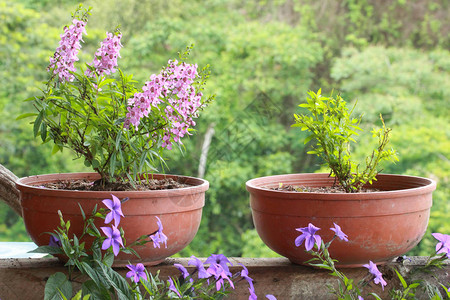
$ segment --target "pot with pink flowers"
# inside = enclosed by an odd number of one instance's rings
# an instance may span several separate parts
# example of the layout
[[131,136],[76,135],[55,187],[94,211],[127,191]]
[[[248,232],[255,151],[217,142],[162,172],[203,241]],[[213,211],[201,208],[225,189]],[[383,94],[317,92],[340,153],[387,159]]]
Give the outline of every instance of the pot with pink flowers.
[[[185,176],[157,174],[159,168],[165,167],[164,153],[181,143],[182,138],[190,134],[200,113],[215,97],[204,97],[203,92],[209,73],[208,66],[201,68],[187,61],[191,47],[169,62],[159,73],[151,75],[144,84],[140,85],[118,67],[122,35],[119,28],[107,33],[91,62],[83,65],[78,60],[90,11],[79,6],[71,23],[64,27],[60,42],[47,68],[48,77],[41,94],[31,98],[35,112],[24,114],[18,118],[33,117],[33,133],[45,143],[53,142],[53,152],[69,149],[95,173],[54,174],[25,177],[16,182],[20,191],[24,221],[31,238],[39,245],[49,244],[48,237],[42,232],[52,232],[59,223],[58,211],[71,220],[71,230],[78,235],[82,230],[82,217],[80,206],[87,215],[105,199],[112,200],[112,194],[122,201],[129,199],[121,205],[126,217],[120,223],[129,235],[125,237],[129,244],[142,235],[149,235],[157,229],[154,221],[156,216],[165,224],[165,231],[169,238],[168,247],[150,251],[142,246],[135,246],[140,261],[150,264],[156,263],[184,248],[194,238],[200,223],[208,182],[202,179]],[[129,255],[121,261],[133,260]]]

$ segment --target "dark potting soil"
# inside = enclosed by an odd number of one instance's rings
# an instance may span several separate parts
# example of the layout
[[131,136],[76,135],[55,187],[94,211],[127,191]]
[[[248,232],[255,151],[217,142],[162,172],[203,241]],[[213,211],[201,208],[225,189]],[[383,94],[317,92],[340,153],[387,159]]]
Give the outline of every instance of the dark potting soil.
[[129,182],[118,182],[103,184],[105,185],[100,184],[100,181],[89,181],[84,179],[76,180],[63,180],[55,182],[43,184],[42,186],[49,189],[66,190],[93,191],[136,191],[157,190],[176,189],[185,187],[189,187],[190,185],[184,183],[178,182],[171,178],[166,178],[164,179],[151,179],[147,181],[143,180],[139,183],[134,186]]
[[[346,193],[346,192],[343,188],[339,186],[321,187],[310,187],[300,186],[286,185],[280,184],[280,186],[275,188],[271,188],[272,190],[285,191],[297,192],[318,193]],[[359,192],[373,192],[380,191],[376,189],[364,188]]]

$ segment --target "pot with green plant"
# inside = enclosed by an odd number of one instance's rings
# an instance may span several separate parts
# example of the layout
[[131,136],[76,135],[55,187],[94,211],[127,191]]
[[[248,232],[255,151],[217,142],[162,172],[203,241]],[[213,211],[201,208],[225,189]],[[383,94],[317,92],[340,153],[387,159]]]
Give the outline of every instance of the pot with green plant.
[[78,212],[81,205],[86,212],[92,211],[105,199],[110,199],[113,191],[117,197],[110,204],[111,212],[122,201],[122,211],[127,217],[122,219],[121,226],[128,232],[127,241],[129,245],[143,236],[148,235],[156,230],[153,220],[157,215],[165,225],[165,232],[171,241],[166,248],[152,249],[141,244],[133,246],[138,256],[128,253],[120,254],[116,260],[117,265],[133,261],[154,264],[181,250],[194,238],[200,223],[208,182],[202,179],[185,176],[156,174],[158,168],[165,168],[164,151],[181,144],[181,138],[190,134],[200,111],[212,101],[213,97],[204,98],[202,93],[209,74],[209,66],[201,69],[195,64],[188,64],[186,60],[192,47],[180,54],[180,60],[170,60],[160,73],[151,75],[141,89],[134,80],[119,69],[117,62],[122,44],[119,29],[107,34],[90,63],[82,64],[77,62],[82,39],[91,9],[84,9],[80,6],[73,15],[71,24],[65,27],[59,45],[48,66],[48,79],[42,89],[42,94],[31,99],[35,111],[18,117],[34,117],[33,127],[35,136],[40,137],[44,143],[54,142],[54,153],[67,148],[84,160],[84,164],[93,169],[95,173],[52,174],[26,177],[16,181],[21,194],[21,203],[25,225],[33,241],[42,246],[50,242],[44,232],[53,232],[60,223],[58,214],[59,210],[71,219],[70,234],[80,235],[83,230],[83,216]]
[[[279,254],[288,258],[295,263],[303,264],[311,257],[306,253],[299,253],[291,241],[295,239],[296,231],[291,229],[297,224],[313,223],[321,228],[330,228],[335,223],[346,228],[350,242],[346,243],[337,241],[329,248],[339,267],[360,267],[369,260],[381,264],[407,252],[420,242],[427,228],[432,202],[432,191],[436,189],[436,184],[432,179],[402,175],[379,174],[380,163],[384,161],[397,161],[397,153],[388,147],[391,129],[387,128],[381,115],[381,128],[372,130],[373,135],[378,141],[378,147],[365,159],[365,165],[354,162],[351,157],[350,143],[355,142],[354,137],[360,129],[359,125],[361,118],[352,117],[353,109],[349,109],[345,101],[339,96],[323,97],[320,90],[316,93],[310,92],[306,103],[299,105],[308,111],[303,114],[296,114],[294,127],[309,131],[310,135],[304,142],[313,141],[313,148],[309,153],[318,155],[329,169],[331,173],[291,174],[270,176],[252,179],[245,184],[250,194],[250,202],[255,228],[266,245]],[[331,234],[326,239],[333,238]]]

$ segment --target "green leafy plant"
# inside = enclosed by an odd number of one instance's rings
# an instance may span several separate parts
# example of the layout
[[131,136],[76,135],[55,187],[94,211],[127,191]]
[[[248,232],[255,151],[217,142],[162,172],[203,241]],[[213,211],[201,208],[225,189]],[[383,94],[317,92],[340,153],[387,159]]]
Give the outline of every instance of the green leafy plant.
[[[136,244],[144,245],[152,241],[155,248],[168,243],[168,238],[163,232],[161,221],[157,218],[158,230],[148,235],[144,235],[129,245],[126,245],[125,233],[123,229],[118,227],[120,220],[124,216],[121,209],[121,204],[129,198],[120,200],[112,194],[112,199],[102,200],[108,209],[95,207],[88,218],[80,205],[81,213],[84,221],[83,232],[78,236],[70,234],[70,220],[65,221],[61,212],[59,212],[60,225],[54,232],[50,233],[49,245],[40,247],[30,252],[39,253],[47,253],[66,257],[67,261],[65,265],[68,269],[68,277],[60,271],[50,276],[46,283],[44,299],[71,299],[74,292],[73,282],[82,282],[81,288],[72,299],[128,299],[132,300],[149,299],[222,299],[229,293],[229,289],[234,287],[238,282],[245,281],[249,284],[250,297],[256,297],[253,280],[249,275],[247,268],[242,265],[242,270],[232,274],[229,268],[231,262],[223,255],[212,255],[203,262],[193,255],[187,264],[195,266],[195,270],[190,274],[183,265],[173,264],[182,273],[177,277],[170,277],[166,280],[162,280],[159,276],[159,271],[154,275],[148,272],[142,263],[126,265],[129,270],[125,278],[112,267],[116,256],[121,252],[138,255],[131,247]],[[95,224],[100,220],[104,220],[105,226],[98,229]],[[270,299],[277,299],[271,295],[266,295]],[[114,224],[108,224],[114,220]]]
[[117,29],[107,35],[96,52],[91,63],[77,66],[79,52],[90,10],[80,7],[73,15],[72,24],[65,27],[58,48],[51,58],[48,68],[48,78],[42,91],[42,95],[30,98],[37,112],[21,115],[18,119],[31,116],[35,117],[33,128],[34,136],[40,136],[44,143],[54,141],[53,153],[61,151],[65,148],[73,150],[78,157],[84,158],[85,165],[99,173],[101,177],[101,184],[118,181],[129,181],[133,183],[149,172],[154,172],[160,167],[165,168],[163,149],[171,150],[174,145],[181,145],[181,138],[190,134],[200,111],[213,100],[213,96],[203,100],[203,90],[210,73],[208,66],[200,70],[196,64],[188,64],[186,61],[192,46],[187,47],[186,51],[179,55],[180,61],[171,59],[159,74],[153,74],[141,89],[137,89],[132,75],[126,75],[118,66],[117,61],[120,55],[122,33]]
[[[339,270],[335,267],[336,260],[332,258],[328,249],[336,238],[348,243],[348,237],[342,230],[340,226],[334,223],[334,227],[329,229],[336,233],[331,240],[325,243],[320,235],[317,232],[321,229],[309,223],[307,227],[300,228],[296,228],[296,230],[303,233],[295,239],[295,244],[298,248],[304,241],[305,249],[313,258],[305,262],[314,267],[330,271],[330,275],[337,278],[338,288],[332,285],[328,285],[330,293],[334,295],[341,300],[363,300],[362,293],[365,286],[372,280],[376,284],[380,284],[383,289],[387,284],[382,274],[378,269],[376,264],[371,261],[363,266],[369,270],[369,277],[365,278],[356,284],[353,279],[348,278],[343,271]],[[421,287],[426,289],[428,283],[420,279],[414,280],[414,275],[418,272],[432,272],[434,268],[442,268],[446,259],[450,258],[450,235],[438,233],[431,234],[438,240],[435,255],[429,256],[425,266],[413,271],[410,275],[412,279],[409,284],[398,270],[393,269],[401,284],[399,289],[394,288],[389,292],[391,299],[399,300],[416,299],[416,289]],[[437,286],[432,286],[432,293],[429,299],[443,299]],[[448,288],[440,282],[439,284],[449,297],[450,287]],[[370,293],[367,295],[372,296],[376,299],[381,300],[380,296],[375,293]]]
[[387,148],[389,140],[391,129],[387,128],[381,115],[382,128],[377,129],[373,129],[372,134],[378,141],[378,146],[365,161],[365,167],[351,159],[351,142],[356,142],[353,136],[358,135],[357,131],[361,131],[359,125],[361,121],[361,117],[357,118],[352,117],[353,108],[349,109],[346,102],[340,95],[327,97],[321,96],[321,89],[316,93],[310,91],[306,103],[299,105],[299,106],[308,110],[310,114],[294,114],[296,123],[292,127],[300,127],[302,131],[308,130],[310,134],[304,142],[305,144],[312,140],[314,141],[313,149],[307,153],[311,154],[315,154],[323,160],[330,170],[330,175],[335,177],[338,184],[348,193],[360,191],[363,186],[368,183],[372,183],[379,171],[377,169],[380,162],[388,160],[394,162],[398,160],[396,152],[392,149]]

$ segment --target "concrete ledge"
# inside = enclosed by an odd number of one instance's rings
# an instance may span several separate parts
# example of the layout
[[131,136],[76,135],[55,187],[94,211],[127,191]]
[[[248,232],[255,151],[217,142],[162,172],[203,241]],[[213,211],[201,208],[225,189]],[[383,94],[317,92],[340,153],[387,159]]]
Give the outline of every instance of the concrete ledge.
[[[285,299],[337,299],[333,295],[329,294],[327,285],[337,286],[337,280],[325,271],[292,264],[286,258],[230,258],[233,266],[230,271],[234,273],[242,269],[237,263],[243,264],[248,268],[250,276],[254,279],[254,285],[259,299],[265,299],[265,294],[272,294],[280,300]],[[20,259],[0,259],[0,299],[4,300],[15,299],[43,299],[45,283],[49,276],[57,272],[65,272],[64,265],[54,258],[22,258]],[[384,291],[378,286],[370,282],[370,278],[366,268],[344,269],[344,273],[356,282],[363,280],[369,282],[364,289],[365,296],[371,292],[375,292],[384,299],[389,299],[388,291],[395,287],[401,286],[392,268],[397,268],[406,278],[415,270],[425,264],[427,258],[421,257],[409,257],[411,261],[407,260],[402,264],[393,262],[379,268],[388,284]],[[169,276],[180,276],[179,272],[172,264],[179,263],[187,267],[190,272],[194,269],[187,265],[189,258],[168,258],[165,262],[157,266],[147,268],[149,272],[155,273],[160,269],[160,278],[165,279]],[[450,284],[450,261],[441,269],[434,269],[432,274],[421,273],[420,278],[434,285],[439,281],[446,284]],[[235,290],[230,294],[230,299],[248,299],[248,284],[244,281],[237,283]],[[128,268],[119,268],[116,270],[124,276]],[[74,282],[74,290],[78,290],[82,281]]]

